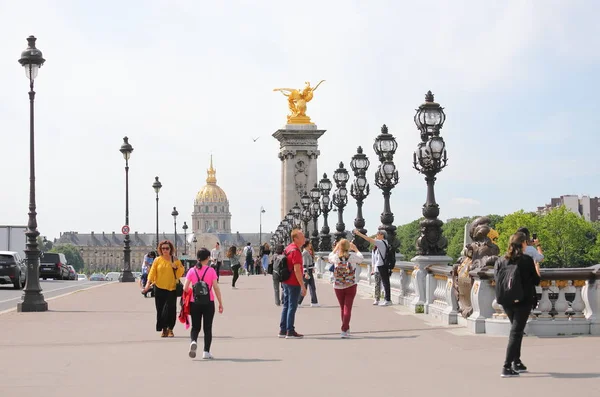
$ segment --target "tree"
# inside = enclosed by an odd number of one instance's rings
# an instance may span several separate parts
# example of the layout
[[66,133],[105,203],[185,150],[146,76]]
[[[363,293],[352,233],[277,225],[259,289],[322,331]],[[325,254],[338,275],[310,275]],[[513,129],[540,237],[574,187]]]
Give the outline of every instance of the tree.
[[535,213],[527,212],[527,213],[521,210],[514,213],[504,216],[501,222],[497,225],[496,229],[499,233],[498,244],[501,253],[506,253],[508,246],[509,237],[516,232],[519,227],[526,227],[532,233],[537,233],[541,239],[542,235],[540,229],[540,216]]
[[404,254],[405,259],[409,260],[415,256],[416,256],[416,242],[420,234],[420,227],[419,222],[425,218],[421,218],[414,221],[404,225],[398,226],[396,231],[396,235],[400,244],[400,253]]
[[443,226],[443,234],[448,240],[447,256],[451,256],[455,262],[459,258],[464,247],[464,241],[465,225],[473,220],[473,217],[464,217],[460,218],[448,219],[446,223]]
[[84,262],[81,256],[79,249],[75,246],[71,244],[62,244],[53,247],[49,252],[62,253],[64,254],[66,258],[68,263],[74,267],[77,272],[81,271],[84,267]]
[[37,239],[38,247],[41,252],[47,252],[52,249],[53,245],[54,244],[50,241],[45,238],[47,237],[38,236]]

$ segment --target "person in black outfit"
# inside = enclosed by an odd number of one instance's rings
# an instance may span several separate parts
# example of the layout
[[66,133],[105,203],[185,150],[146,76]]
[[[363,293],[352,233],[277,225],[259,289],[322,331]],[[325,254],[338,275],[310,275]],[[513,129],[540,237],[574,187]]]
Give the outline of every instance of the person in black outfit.
[[517,264],[521,279],[523,289],[526,293],[522,301],[512,304],[507,304],[503,305],[504,310],[510,321],[511,325],[505,360],[501,375],[503,377],[507,377],[518,376],[520,372],[526,372],[527,368],[521,360],[521,349],[523,336],[525,327],[535,301],[535,286],[540,284],[540,273],[539,264],[534,262],[530,256],[524,254],[527,244],[527,236],[521,232],[517,232],[510,237],[508,251],[504,257],[498,259],[497,266],[501,266],[507,264]]

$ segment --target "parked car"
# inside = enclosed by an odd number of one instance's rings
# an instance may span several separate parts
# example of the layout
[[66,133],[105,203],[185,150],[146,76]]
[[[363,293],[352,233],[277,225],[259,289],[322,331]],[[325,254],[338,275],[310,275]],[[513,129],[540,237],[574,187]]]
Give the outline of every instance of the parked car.
[[121,274],[120,272],[108,272],[105,277],[107,281],[118,281]]
[[69,270],[69,275],[68,280],[77,280],[77,273],[72,265],[69,265],[67,266]]
[[106,281],[105,275],[101,273],[95,273],[91,275],[89,279],[91,281]]
[[15,290],[21,289],[25,286],[27,270],[24,260],[21,258],[19,253],[12,251],[0,251],[0,284],[12,284]]
[[80,281],[87,281],[88,279],[86,275],[84,274],[78,274],[77,276],[77,280]]
[[69,279],[69,270],[67,261],[65,255],[62,253],[44,253],[40,261],[40,277],[44,280],[51,278],[60,280],[64,280]]

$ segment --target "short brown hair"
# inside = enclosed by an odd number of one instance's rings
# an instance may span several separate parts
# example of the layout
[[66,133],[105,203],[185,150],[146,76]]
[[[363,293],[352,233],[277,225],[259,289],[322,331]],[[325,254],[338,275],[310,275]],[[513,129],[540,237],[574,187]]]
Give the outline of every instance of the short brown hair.
[[170,253],[173,255],[175,255],[175,250],[173,245],[171,241],[167,240],[163,240],[158,244],[157,249],[158,254],[161,255],[161,246],[165,244],[170,246]]
[[291,233],[291,239],[293,240],[299,236],[297,235],[301,235],[304,236],[303,230],[295,228],[297,229],[293,229]]

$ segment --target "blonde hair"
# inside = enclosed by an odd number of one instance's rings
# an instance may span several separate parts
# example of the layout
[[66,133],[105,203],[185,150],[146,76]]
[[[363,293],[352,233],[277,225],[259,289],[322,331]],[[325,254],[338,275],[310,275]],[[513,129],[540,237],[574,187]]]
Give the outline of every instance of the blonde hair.
[[345,239],[341,239],[337,244],[338,250],[338,257],[344,257],[348,258],[349,256],[350,243],[349,240]]

